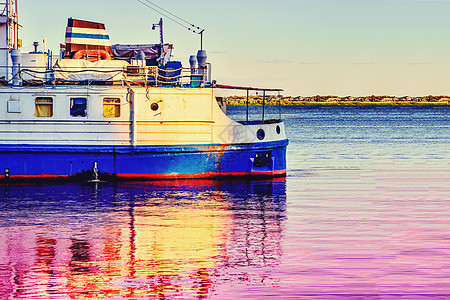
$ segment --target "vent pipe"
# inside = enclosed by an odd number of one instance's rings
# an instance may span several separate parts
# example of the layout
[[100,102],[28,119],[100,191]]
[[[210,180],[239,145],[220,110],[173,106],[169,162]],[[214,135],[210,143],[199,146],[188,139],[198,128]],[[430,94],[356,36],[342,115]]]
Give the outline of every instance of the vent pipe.
[[34,53],[38,53],[38,50],[39,42],[33,42],[34,49]]
[[195,55],[191,55],[189,58],[190,67],[191,71],[191,75],[195,75],[197,70],[196,71],[197,67],[197,59]]
[[205,83],[206,79],[207,69],[206,59],[207,61],[207,55],[205,50],[198,50],[197,54],[198,68],[198,74],[201,75],[201,83]]
[[11,57],[13,66],[12,69],[12,74],[13,78],[12,85],[16,87],[18,86],[22,86],[22,80],[20,77],[20,65],[22,57],[20,49],[15,49],[11,50]]

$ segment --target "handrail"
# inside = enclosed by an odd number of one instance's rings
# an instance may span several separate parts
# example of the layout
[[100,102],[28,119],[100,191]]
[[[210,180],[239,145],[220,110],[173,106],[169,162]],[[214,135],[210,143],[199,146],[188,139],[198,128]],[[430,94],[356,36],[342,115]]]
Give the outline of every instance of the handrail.
[[[121,68],[115,68],[106,66],[100,67],[91,67],[83,69],[84,68],[76,66],[74,67],[55,68],[47,69],[47,67],[34,67],[20,69],[18,73],[13,75],[7,83],[11,83],[13,79],[18,77],[23,81],[25,76],[32,80],[42,80],[44,76],[52,79],[46,81],[47,84],[59,84],[82,83],[88,81],[100,81],[120,83],[124,84],[128,83],[143,84],[153,86],[172,86],[195,87],[210,87],[213,85],[206,80],[206,71],[203,75],[197,70],[205,71],[205,69],[182,68],[172,69],[166,69],[155,66],[148,66],[144,67],[136,65],[128,65]],[[92,79],[81,79],[68,80],[54,75],[67,74],[70,78],[70,74],[82,74],[85,73],[92,73]],[[99,77],[102,74],[111,74],[111,77],[100,79],[96,78],[96,73]],[[6,68],[10,69],[13,67],[9,66]]]
[[[262,114],[261,121],[263,125],[265,121],[265,106],[266,92],[278,92],[279,95],[282,90],[284,89],[281,89],[259,88],[249,87],[236,86],[226,85],[217,85],[217,84],[213,86],[215,88],[239,90],[246,90],[247,94],[246,101],[246,122],[249,122],[249,91],[262,91],[263,93]],[[281,119],[281,104],[279,99],[278,103],[279,119]]]
[[249,90],[256,91],[274,91],[279,92],[284,90],[282,89],[263,88],[247,87],[238,86],[224,85],[217,84],[213,86],[215,87],[213,88],[228,89],[233,89],[244,90],[251,91]]

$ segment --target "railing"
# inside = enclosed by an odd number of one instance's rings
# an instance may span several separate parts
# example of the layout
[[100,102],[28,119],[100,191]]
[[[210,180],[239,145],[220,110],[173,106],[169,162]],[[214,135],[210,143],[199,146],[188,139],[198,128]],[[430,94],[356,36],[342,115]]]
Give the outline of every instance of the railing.
[[199,68],[195,69],[188,68],[166,69],[155,67],[145,67],[145,68],[134,66],[127,66],[124,70],[124,81],[139,84],[145,83],[150,85],[159,86],[172,86],[195,87],[205,87],[211,85],[211,80],[207,80],[210,78],[208,69],[203,69]]
[[50,85],[71,84],[84,85],[82,84],[97,85],[113,84],[130,85],[164,86],[199,87],[209,87],[212,85],[210,73],[210,68],[201,68],[193,69],[189,68],[169,69],[160,68],[156,66],[143,67],[135,65],[127,65],[121,69],[108,67],[95,67],[91,68],[75,67],[69,67],[50,69],[43,67],[39,67],[23,68],[8,81],[0,82],[0,85],[9,85],[13,83],[15,79],[20,79],[19,86],[26,85]]
[[[249,121],[249,91],[256,91],[254,92],[263,91],[262,104],[262,114],[261,121],[257,124],[267,124],[280,121],[281,119],[281,111],[280,92],[284,90],[280,89],[257,88],[251,87],[234,86],[224,85],[214,85],[215,88],[223,89],[238,90],[245,90],[247,95],[246,96],[246,121],[240,122],[245,125],[249,125],[256,124],[255,121]],[[278,92],[278,106],[279,120],[265,120],[265,110],[266,92]]]

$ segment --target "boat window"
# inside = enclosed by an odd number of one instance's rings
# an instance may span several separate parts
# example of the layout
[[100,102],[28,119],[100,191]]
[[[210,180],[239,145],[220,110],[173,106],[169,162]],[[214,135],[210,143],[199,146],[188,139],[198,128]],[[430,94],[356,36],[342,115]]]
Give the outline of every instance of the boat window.
[[106,117],[120,117],[120,99],[118,98],[104,98],[103,101],[103,116]]
[[53,99],[49,97],[37,97],[35,100],[35,111],[36,117],[52,117],[53,115]]
[[87,99],[85,98],[80,98],[70,98],[70,114],[71,116],[75,116],[86,117],[87,111]]

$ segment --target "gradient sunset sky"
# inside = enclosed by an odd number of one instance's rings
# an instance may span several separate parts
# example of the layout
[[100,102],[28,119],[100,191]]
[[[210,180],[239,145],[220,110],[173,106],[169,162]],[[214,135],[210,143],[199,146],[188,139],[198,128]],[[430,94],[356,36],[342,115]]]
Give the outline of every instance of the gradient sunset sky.
[[[204,35],[204,46],[212,63],[213,77],[218,83],[271,88],[283,88],[285,96],[336,95],[340,96],[389,95],[405,96],[440,95],[450,95],[450,0],[240,0],[219,1],[215,0],[150,0],[154,3],[196,25],[206,29]],[[159,43],[159,32],[151,30],[152,24],[157,23],[162,16],[135,0],[19,0],[19,21],[23,26],[19,34],[23,41],[23,52],[32,51],[32,43],[47,37],[49,48],[58,54],[60,43],[64,43],[65,28],[69,17],[105,23],[112,43]],[[187,59],[199,49],[200,40],[198,36],[164,17],[165,42],[174,43],[174,60],[181,60],[184,66],[189,66]]]

